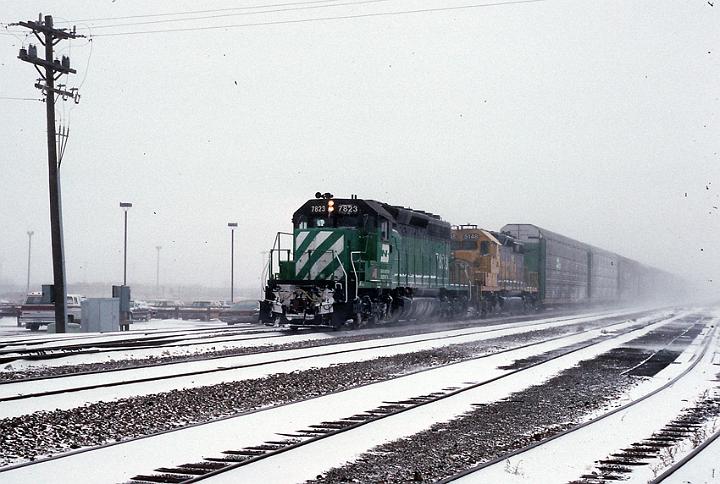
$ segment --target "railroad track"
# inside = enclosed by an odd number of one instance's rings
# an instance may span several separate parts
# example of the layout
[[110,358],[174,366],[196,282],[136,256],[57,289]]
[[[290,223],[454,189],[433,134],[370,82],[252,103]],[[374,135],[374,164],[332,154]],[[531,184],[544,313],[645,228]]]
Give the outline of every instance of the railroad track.
[[[147,330],[142,337],[125,339],[125,334],[107,342],[108,335],[83,335],[82,339],[89,342],[75,345],[66,338],[39,339],[35,338],[26,338],[15,341],[7,341],[0,348],[0,363],[9,363],[23,359],[37,361],[53,359],[82,354],[162,347],[192,346],[199,343],[195,341],[179,344],[172,343],[194,338],[213,337],[218,333],[242,334],[279,333],[273,336],[298,335],[296,331],[285,331],[257,325],[252,327],[225,328],[190,328],[186,330]],[[538,315],[492,317],[491,319],[446,321],[431,324],[435,326],[450,326],[447,330],[475,326],[481,321],[498,325],[508,322],[520,322],[537,320]],[[403,330],[409,328],[426,329],[429,325],[418,324],[417,322],[399,322],[394,324],[366,328],[361,334],[376,334],[386,332],[388,328]],[[580,315],[559,311],[543,315],[549,318],[568,318],[600,316],[607,313],[591,313]],[[641,314],[646,311],[632,310],[626,314]],[[207,344],[225,342],[226,340],[214,339]],[[52,342],[65,343],[54,346],[42,346]],[[164,343],[157,345],[153,344],[143,347],[143,342]],[[205,336],[195,335],[189,337],[193,333],[201,333]],[[106,340],[93,343],[93,339]],[[35,348],[24,348],[28,345],[35,346]],[[23,348],[12,349],[21,344]]]
[[[169,380],[238,370],[274,364],[278,364],[383,349],[399,347],[431,342],[459,340],[517,329],[521,332],[540,326],[557,323],[561,326],[582,323],[600,322],[610,318],[609,324],[600,327],[607,328],[626,322],[624,318],[619,321],[612,318],[595,317],[597,318],[571,318],[548,322],[544,320],[531,324],[518,323],[514,326],[505,327],[480,328],[457,334],[423,337],[406,337],[405,341],[394,341],[377,344],[357,345],[342,349],[333,349],[333,345],[328,345],[326,351],[316,353],[317,347],[312,347],[307,350],[288,350],[302,353],[293,357],[282,357],[250,363],[228,365],[192,371],[184,371],[158,376],[147,376],[107,381],[111,375],[120,375],[137,370],[138,367],[125,368],[107,372],[100,371],[69,375],[4,382],[0,383],[0,403],[34,399],[89,390],[106,389],[120,386]],[[97,374],[103,374],[103,383],[69,386],[43,391],[33,391],[22,393],[22,385],[32,383],[35,390],[37,381],[64,379],[70,381],[82,376],[91,376]],[[143,373],[149,368],[176,365],[187,365],[189,362],[166,362],[141,367]],[[231,356],[208,357],[200,362],[231,358],[243,358],[243,356]],[[527,347],[542,343],[538,342],[514,348],[515,349]],[[599,328],[593,327],[576,334],[582,334]]]
[[[188,347],[200,344],[211,344],[236,341],[238,336],[260,334],[267,335],[263,337],[280,337],[284,335],[280,332],[262,328],[248,329],[239,329],[233,330],[222,329],[222,333],[203,331],[207,334],[197,335],[179,332],[171,335],[150,335],[134,338],[82,343],[19,349],[8,348],[0,350],[0,365],[22,360],[39,361],[56,359],[70,356],[146,349]],[[193,340],[206,340],[208,341],[193,341]]]
[[508,371],[504,374],[475,383],[444,388],[440,391],[433,392],[406,399],[395,401],[387,401],[378,407],[342,418],[310,425],[305,428],[280,434],[282,439],[267,441],[257,445],[224,451],[222,455],[206,458],[201,462],[196,462],[169,467],[158,467],[155,474],[140,474],[133,477],[131,483],[168,483],[195,482],[244,467],[262,460],[306,446],[348,432],[384,419],[388,419],[425,406],[429,406],[480,388],[492,383],[512,376],[606,341],[632,333],[638,327],[630,327],[611,336],[607,335],[566,346],[546,357],[520,368]]
[[[718,430],[700,445],[694,449],[687,455],[679,461],[667,469],[656,478],[652,480],[649,484],[659,484],[672,476],[673,478],[684,470],[686,465],[690,463],[694,463],[701,458],[709,456],[708,461],[717,463],[717,457],[720,451],[720,430]],[[691,482],[684,479],[680,482]]]
[[[525,447],[501,455],[438,481],[441,484],[452,482],[490,482],[502,472],[508,478],[513,477],[507,473],[507,466],[512,467],[510,459],[563,439],[599,423],[608,418],[639,405],[671,388],[690,374],[705,357],[715,338],[716,327],[707,333],[691,361],[684,370],[660,386],[626,404]],[[632,467],[645,465],[644,459],[650,458],[664,448],[684,438],[699,422],[692,418],[678,418],[650,437],[598,461],[596,468],[600,473],[582,475],[578,482],[593,484],[611,482],[627,479],[627,475],[632,471]],[[496,474],[483,474],[484,470],[497,469]],[[647,362],[652,366],[652,358],[661,352],[657,351]],[[505,467],[502,471],[498,468],[502,465]],[[673,342],[683,336],[679,335]]]
[[[392,403],[382,404],[385,405],[393,405],[398,406],[393,410],[393,415],[397,415],[413,408],[407,404],[415,404],[416,408],[418,406],[430,404],[468,391],[467,385],[462,385],[463,388],[446,388],[441,392],[430,392],[430,394],[422,395],[418,397],[415,400],[411,399],[406,402],[398,400]],[[76,454],[83,454],[94,450],[111,448],[115,446],[142,440],[145,438],[141,436],[141,438],[125,441],[118,443],[107,444],[102,446],[86,449],[45,459],[40,459],[35,462],[6,467],[0,470],[3,472],[19,468],[23,468],[29,466],[33,466],[39,463],[58,460],[66,458],[72,458]],[[298,402],[293,402],[293,403],[271,407],[267,407],[257,411],[248,412],[221,419],[225,421],[230,418],[240,415],[245,416],[259,414],[269,410],[277,409],[284,406],[286,408]],[[388,417],[388,408],[384,407],[383,408],[373,409],[368,412],[361,412],[376,417]],[[169,431],[156,434],[150,437],[162,436],[164,434],[174,433],[178,430],[184,430],[203,427],[209,424],[206,423],[201,424],[191,425]],[[374,420],[367,420],[364,422],[355,421],[353,429],[372,422]],[[600,339],[606,340],[619,337],[621,335],[612,335],[606,334]],[[567,348],[565,353],[568,353],[582,349],[576,345],[572,348]],[[451,372],[448,374],[457,374],[458,370],[457,369],[453,369],[455,365],[448,365],[453,367],[453,368],[447,368],[447,372]],[[313,404],[319,398],[324,398],[322,397],[317,397],[303,401]],[[524,369],[533,367],[543,363],[539,362]],[[632,330],[627,328],[622,334],[626,334]],[[353,421],[353,414],[346,420]],[[558,358],[563,355],[557,355],[550,359],[553,359]],[[573,336],[568,336],[564,336],[572,341]],[[514,349],[508,351],[518,351],[519,347]],[[648,322],[644,325],[651,325],[652,323]],[[599,335],[600,331],[597,327],[596,330]],[[317,433],[319,432],[316,428],[313,432]],[[399,407],[405,405],[404,410]],[[661,325],[665,323],[656,323],[654,324]],[[495,355],[489,355],[486,357],[493,356],[497,356]],[[487,381],[482,383],[483,384],[489,383]],[[424,370],[428,372],[433,370]],[[425,373],[424,372],[415,372],[418,373]],[[217,419],[214,423],[218,423]],[[303,445],[307,445],[306,441]],[[551,361],[548,358],[546,361]],[[636,324],[632,323],[634,327]],[[625,323],[629,325],[630,323]],[[288,450],[283,450],[284,452]]]
[[[80,339],[90,341],[98,339],[102,340],[113,339],[122,339],[136,335],[141,336],[166,335],[170,336],[178,334],[206,333],[210,334],[220,331],[231,331],[237,328],[226,326],[224,323],[216,327],[160,328],[145,328],[140,330],[136,329],[127,332],[111,333],[67,333],[60,335],[55,334],[35,335],[31,337],[24,335],[20,335],[16,338],[10,337],[3,338],[0,348],[3,348],[15,345],[39,345],[51,343],[65,343],[74,339]],[[259,325],[253,325],[258,328],[265,327]],[[248,329],[245,325],[241,329]]]

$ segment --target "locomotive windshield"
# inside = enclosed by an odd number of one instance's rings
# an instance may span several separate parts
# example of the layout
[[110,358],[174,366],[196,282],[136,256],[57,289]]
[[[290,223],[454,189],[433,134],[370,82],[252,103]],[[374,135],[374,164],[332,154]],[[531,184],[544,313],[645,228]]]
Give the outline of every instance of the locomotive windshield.
[[303,215],[297,217],[294,224],[296,229],[315,228],[328,228],[351,227],[364,228],[368,230],[374,229],[376,224],[374,218],[366,215],[346,215],[334,214],[330,216],[315,216],[307,217]]

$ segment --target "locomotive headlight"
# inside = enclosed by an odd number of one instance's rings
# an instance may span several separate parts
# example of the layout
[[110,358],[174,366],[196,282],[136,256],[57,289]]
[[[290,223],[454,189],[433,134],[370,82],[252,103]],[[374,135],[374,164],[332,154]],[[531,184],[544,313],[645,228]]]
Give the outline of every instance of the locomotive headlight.
[[334,211],[334,202],[333,200],[329,200],[328,203],[328,212],[330,213]]

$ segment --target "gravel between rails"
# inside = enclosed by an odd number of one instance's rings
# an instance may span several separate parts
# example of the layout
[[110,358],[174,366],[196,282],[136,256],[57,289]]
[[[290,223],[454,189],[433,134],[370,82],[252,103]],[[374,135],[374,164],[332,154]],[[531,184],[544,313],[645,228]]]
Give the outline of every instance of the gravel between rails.
[[[252,347],[241,347],[190,353],[191,354],[153,356],[141,359],[129,359],[73,365],[47,366],[15,370],[11,363],[4,366],[0,369],[0,382],[11,382],[27,379],[32,379],[88,373],[110,371],[159,365],[173,363],[196,361],[226,357],[317,347],[387,338],[416,335],[441,330],[449,330],[485,326],[490,329],[494,324],[499,324],[510,321],[492,321],[486,324],[479,324],[481,320],[464,320],[462,321],[437,323],[425,325],[390,326],[386,328],[379,327],[377,331],[370,333],[344,335],[340,334],[336,337],[324,339],[300,341],[291,343],[271,344]],[[561,317],[547,314],[537,317]],[[636,313],[633,317],[638,317],[645,313]],[[525,316],[517,320],[533,319]]]
[[99,402],[68,410],[42,411],[19,417],[0,419],[0,467],[54,455],[83,447],[96,446],[181,427],[191,424],[205,422],[264,407],[302,400],[348,389],[425,369],[434,368],[510,348],[600,326],[608,321],[593,321],[468,343],[365,361],[289,373],[277,374],[262,378],[180,390],[108,402]]
[[[622,373],[639,365],[652,354],[652,349],[666,345],[688,328],[688,333],[672,344],[677,356],[705,326],[701,323],[694,324],[698,317],[688,317],[663,326],[622,346],[572,367],[543,383],[514,394],[504,400],[482,405],[455,420],[435,424],[427,430],[408,437],[379,446],[363,454],[355,461],[344,466],[332,469],[308,483],[374,482],[382,483],[433,482],[551,436],[577,424],[594,412],[610,406],[617,397],[645,377]],[[655,365],[654,371],[662,369]]]

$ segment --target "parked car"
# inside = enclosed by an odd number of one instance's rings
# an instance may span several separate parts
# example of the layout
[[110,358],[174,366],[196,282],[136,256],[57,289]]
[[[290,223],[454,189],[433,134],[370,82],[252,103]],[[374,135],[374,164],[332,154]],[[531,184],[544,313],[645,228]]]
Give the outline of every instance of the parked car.
[[[35,292],[28,294],[25,304],[20,307],[20,311],[18,317],[18,326],[23,326],[32,331],[37,331],[42,327],[55,322],[55,307],[53,303],[42,295],[42,293]],[[75,294],[67,294],[67,318],[69,323],[81,323],[81,303],[85,296]]]
[[190,306],[186,306],[179,309],[179,318],[184,320],[195,319],[206,321],[213,319],[217,319],[222,309],[222,304],[218,301],[200,300],[202,301],[193,301]]
[[257,323],[259,320],[259,301],[255,300],[238,301],[228,308],[222,310],[219,315],[219,320],[230,325],[241,323]]
[[131,321],[149,321],[151,316],[151,312],[150,308],[146,302],[142,301],[130,301],[130,317]]
[[172,299],[159,299],[157,300],[152,300],[148,302],[151,318],[162,319],[170,319],[179,317],[179,309],[183,304],[181,301]]
[[6,300],[0,300],[0,317],[17,317],[19,313],[20,305]]

